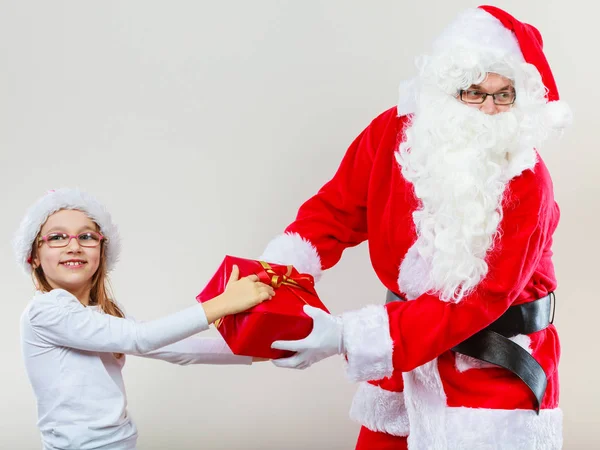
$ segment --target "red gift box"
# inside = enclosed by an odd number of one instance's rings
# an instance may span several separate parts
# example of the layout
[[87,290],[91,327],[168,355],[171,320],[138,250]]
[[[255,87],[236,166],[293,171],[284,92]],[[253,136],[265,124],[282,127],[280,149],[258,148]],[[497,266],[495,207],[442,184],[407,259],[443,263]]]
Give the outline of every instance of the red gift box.
[[313,277],[308,274],[301,274],[292,266],[277,265],[255,260],[226,256],[215,274],[202,291],[196,298],[199,302],[205,302],[223,293],[232,271],[233,265],[238,265],[240,272],[240,278],[254,274],[258,275],[260,281],[273,287],[276,292],[274,297],[244,312],[224,317],[214,324],[234,354],[273,359],[291,356],[294,352],[272,349],[271,344],[277,340],[297,340],[306,337],[312,330],[312,319],[303,312],[303,307],[307,304],[329,312],[316,294]]

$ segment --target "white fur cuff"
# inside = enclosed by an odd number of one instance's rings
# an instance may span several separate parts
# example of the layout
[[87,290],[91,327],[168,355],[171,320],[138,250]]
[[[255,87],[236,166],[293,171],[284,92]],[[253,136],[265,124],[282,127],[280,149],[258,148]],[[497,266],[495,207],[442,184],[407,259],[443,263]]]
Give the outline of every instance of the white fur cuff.
[[371,305],[359,310],[346,313],[342,315],[343,323],[343,342],[348,360],[347,375],[353,381],[361,381],[376,380],[391,376],[393,371],[393,363],[392,359],[393,345],[389,328],[389,318],[385,306],[379,306]]
[[409,433],[409,424],[408,417],[404,401],[404,394],[401,392],[392,392],[362,381],[353,399],[350,411],[350,418],[372,431],[383,432],[396,436],[407,436]]
[[271,240],[260,257],[259,259],[271,263],[285,265],[292,265],[301,273],[306,273],[312,275],[317,282],[320,279],[322,272],[321,260],[317,251],[311,242],[296,233],[287,233],[278,236]]

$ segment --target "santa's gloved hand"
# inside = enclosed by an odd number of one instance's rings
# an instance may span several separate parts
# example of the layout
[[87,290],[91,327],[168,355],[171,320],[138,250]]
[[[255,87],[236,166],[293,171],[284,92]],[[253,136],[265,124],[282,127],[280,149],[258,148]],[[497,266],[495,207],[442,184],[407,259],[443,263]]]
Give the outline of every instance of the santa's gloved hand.
[[272,348],[282,350],[294,351],[298,354],[287,358],[277,359],[272,361],[276,366],[280,367],[300,369],[304,369],[316,362],[333,355],[344,353],[342,331],[343,327],[341,317],[333,316],[320,309],[308,305],[304,305],[304,312],[313,319],[313,328],[310,334],[304,339],[293,341],[275,341],[271,346]]

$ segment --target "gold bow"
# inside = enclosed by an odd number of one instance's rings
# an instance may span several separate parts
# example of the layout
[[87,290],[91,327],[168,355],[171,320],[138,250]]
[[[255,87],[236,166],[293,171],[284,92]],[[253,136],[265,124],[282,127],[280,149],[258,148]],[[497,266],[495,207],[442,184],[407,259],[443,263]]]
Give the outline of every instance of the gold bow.
[[[274,271],[268,263],[263,261],[259,261],[259,262],[265,271],[270,277],[270,285],[275,289],[277,289],[283,285],[285,285],[304,290],[305,291],[310,292],[295,279],[290,277],[293,269],[292,265],[287,265],[287,271],[285,274],[281,275]],[[306,276],[301,276],[297,278],[304,281],[310,281],[310,278]]]
[[[312,283],[310,276],[298,276],[297,279],[291,277],[293,269],[293,265],[288,265],[286,273],[282,275],[277,273],[267,262],[262,261],[258,261],[266,274],[270,277],[268,281],[259,280],[269,284],[276,290],[282,286],[286,286],[290,287],[292,292],[302,301],[306,304],[310,304],[295,290],[298,289],[313,294],[312,292],[297,281],[297,280],[310,282]],[[214,322],[216,328],[219,328],[222,323],[223,317]]]

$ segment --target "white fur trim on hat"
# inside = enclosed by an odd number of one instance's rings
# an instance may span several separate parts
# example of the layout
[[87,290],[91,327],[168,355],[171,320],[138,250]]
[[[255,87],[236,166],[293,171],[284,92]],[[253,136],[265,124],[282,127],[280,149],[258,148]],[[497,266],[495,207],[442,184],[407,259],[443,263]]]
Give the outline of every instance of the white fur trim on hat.
[[[520,62],[525,61],[516,36],[492,15],[480,8],[471,8],[464,11],[452,22],[445,28],[432,45],[432,57],[455,52],[457,49],[472,50],[480,52],[492,52],[498,60],[508,57],[513,58]],[[397,108],[399,116],[407,115],[415,112],[418,87],[418,76],[411,80],[401,82],[399,89],[399,98]],[[422,61],[417,64],[421,65]]]
[[15,236],[13,244],[17,261],[29,275],[33,269],[28,261],[31,255],[31,248],[41,228],[51,214],[63,209],[78,210],[83,212],[100,227],[100,231],[108,240],[106,248],[106,263],[108,271],[112,270],[118,259],[121,247],[120,238],[117,226],[113,223],[110,215],[103,205],[92,196],[78,189],[62,188],[47,193],[28,209]]
[[521,61],[525,61],[516,36],[496,18],[481,8],[472,8],[464,11],[452,22],[448,25],[433,43],[434,53],[443,53],[458,47],[467,49],[471,48],[492,51],[500,57],[508,55],[515,57]]

